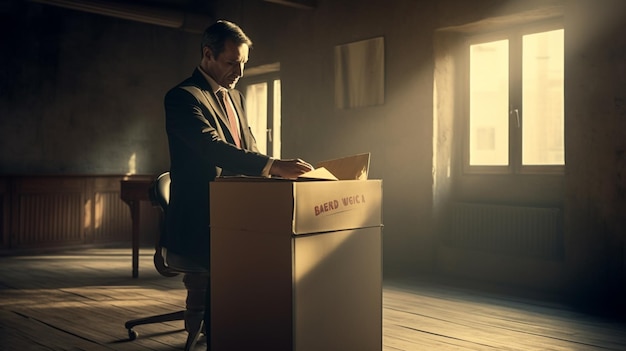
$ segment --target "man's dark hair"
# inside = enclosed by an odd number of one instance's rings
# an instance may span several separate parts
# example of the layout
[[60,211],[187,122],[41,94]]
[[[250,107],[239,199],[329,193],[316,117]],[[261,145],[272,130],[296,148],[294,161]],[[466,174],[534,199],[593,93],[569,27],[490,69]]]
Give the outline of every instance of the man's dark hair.
[[201,44],[201,55],[204,47],[208,47],[216,58],[223,52],[225,40],[232,40],[236,45],[247,44],[251,49],[252,45],[251,40],[237,24],[224,20],[220,20],[207,28],[204,32]]

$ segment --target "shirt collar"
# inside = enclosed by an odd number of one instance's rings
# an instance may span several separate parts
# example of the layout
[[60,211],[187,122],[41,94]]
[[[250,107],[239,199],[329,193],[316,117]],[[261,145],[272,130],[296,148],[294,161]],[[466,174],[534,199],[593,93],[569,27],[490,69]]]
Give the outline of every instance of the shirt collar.
[[217,95],[218,91],[222,90],[226,92],[229,90],[219,85],[213,78],[209,76],[210,75],[201,68],[203,67],[198,66],[198,69],[202,74],[209,84],[213,93]]

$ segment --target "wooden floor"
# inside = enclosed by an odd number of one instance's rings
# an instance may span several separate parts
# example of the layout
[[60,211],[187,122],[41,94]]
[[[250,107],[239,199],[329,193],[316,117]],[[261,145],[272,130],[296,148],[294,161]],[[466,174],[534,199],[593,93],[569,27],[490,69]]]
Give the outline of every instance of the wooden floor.
[[[0,257],[0,350],[20,351],[33,350],[181,350],[186,336],[181,321],[138,327],[138,340],[130,341],[123,323],[130,318],[180,310],[184,302],[185,292],[180,278],[159,277],[152,265],[152,249],[141,250],[139,279],[131,279],[130,249],[83,249],[47,254]],[[559,304],[502,296],[415,279],[385,281],[383,293],[383,351],[450,350],[626,350],[626,323],[577,312]],[[206,349],[206,343],[201,339],[197,349]]]

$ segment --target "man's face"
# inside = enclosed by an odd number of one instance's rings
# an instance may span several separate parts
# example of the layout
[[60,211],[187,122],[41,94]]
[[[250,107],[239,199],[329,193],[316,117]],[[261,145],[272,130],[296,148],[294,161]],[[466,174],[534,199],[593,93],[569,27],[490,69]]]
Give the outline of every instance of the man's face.
[[211,77],[221,86],[230,89],[234,88],[239,79],[243,76],[244,67],[248,60],[249,48],[247,44],[236,45],[232,40],[226,40],[223,52],[216,58],[210,50],[206,46],[203,50],[204,57],[203,58],[204,68]]

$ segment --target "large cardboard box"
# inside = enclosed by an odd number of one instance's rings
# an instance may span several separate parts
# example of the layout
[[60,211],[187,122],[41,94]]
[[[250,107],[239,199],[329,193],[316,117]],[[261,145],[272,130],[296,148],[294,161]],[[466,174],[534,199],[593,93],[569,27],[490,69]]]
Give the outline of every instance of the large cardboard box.
[[211,183],[211,345],[213,351],[238,350],[351,351],[380,351],[382,347],[382,262],[381,241],[382,215],[381,210],[382,180],[300,181],[245,179],[230,179]]

